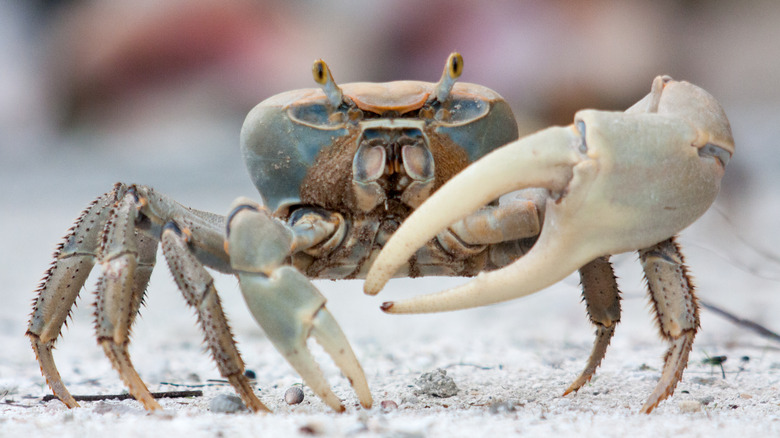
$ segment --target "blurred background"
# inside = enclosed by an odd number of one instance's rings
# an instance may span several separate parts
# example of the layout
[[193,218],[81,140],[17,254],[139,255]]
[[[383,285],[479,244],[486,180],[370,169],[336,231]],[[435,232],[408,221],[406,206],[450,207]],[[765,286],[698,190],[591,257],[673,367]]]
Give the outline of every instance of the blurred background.
[[[236,196],[257,197],[239,155],[238,136],[245,113],[257,103],[278,92],[314,86],[310,64],[319,57],[327,61],[338,82],[410,79],[437,81],[449,52],[460,51],[466,60],[463,81],[481,83],[501,93],[515,109],[523,134],[553,124],[569,124],[575,111],[582,108],[623,110],[648,92],[654,75],[665,74],[700,85],[720,100],[731,120],[738,151],[728,168],[716,207],[681,237],[702,297],[766,325],[777,327],[780,232],[780,147],[780,2],[766,0],[722,1],[468,1],[267,1],[185,0],[118,2],[111,1],[1,0],[0,5],[0,286],[0,332],[23,353],[16,360],[38,370],[22,336],[36,283],[49,264],[51,251],[83,207],[117,181],[145,183],[192,207],[223,213]],[[558,318],[548,333],[584,333],[583,346],[591,340],[578,296],[576,276],[553,291],[491,309],[464,312],[489,325],[496,311],[524,319]],[[368,325],[401,328],[375,308],[392,294],[373,299],[361,295],[361,282],[322,283],[349,336],[360,337]],[[626,299],[627,314],[638,311],[642,339],[655,340],[634,255],[616,257]],[[189,335],[197,339],[193,320],[163,268],[152,281],[148,315],[182,313]],[[241,304],[232,278],[220,286],[238,330],[256,328]],[[720,319],[705,320],[704,341],[740,332]],[[453,280],[425,282],[393,282],[417,293],[439,289]],[[77,329],[79,336],[91,337],[90,306],[82,305]],[[446,319],[457,326],[463,316],[452,315],[409,319],[408,328]],[[160,321],[150,316],[138,324],[153,332]],[[363,313],[350,306],[366,306]]]

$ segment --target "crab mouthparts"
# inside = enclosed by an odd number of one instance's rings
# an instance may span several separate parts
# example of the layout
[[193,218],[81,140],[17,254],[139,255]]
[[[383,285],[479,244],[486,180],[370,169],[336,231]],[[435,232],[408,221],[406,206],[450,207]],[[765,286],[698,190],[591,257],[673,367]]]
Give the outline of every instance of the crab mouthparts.
[[[456,220],[463,218],[491,200],[511,191],[529,187],[544,187],[554,194],[564,194],[572,180],[575,166],[584,159],[577,147],[578,135],[569,127],[553,127],[496,150],[482,158],[479,166],[470,166],[451,179],[405,220],[387,243],[373,264],[364,284],[365,293],[375,295],[410,256],[437,233]],[[580,266],[570,267],[581,262],[579,254],[573,255],[571,264],[550,263],[550,256],[561,249],[559,245],[547,245],[548,251],[539,251],[537,242],[535,255],[529,254],[522,259],[541,275],[530,276],[522,285],[524,289],[537,290],[558,280]],[[507,268],[490,273],[493,282],[500,276],[512,278],[500,278],[502,293],[481,296],[487,304],[508,299],[503,292],[516,293],[519,286],[513,283],[514,275],[506,275]],[[424,305],[416,307],[422,311],[437,311],[461,308],[465,301],[458,297],[438,307]],[[484,285],[482,274],[469,284],[478,288]],[[392,312],[409,311],[400,302],[392,306]],[[544,225],[550,228],[555,215],[548,211]],[[551,233],[542,233],[541,238]],[[552,269],[556,272],[541,272]]]
[[418,206],[430,195],[434,180],[434,165],[433,156],[428,147],[428,141],[419,124],[389,120],[365,122],[362,134],[358,141],[358,149],[353,160],[353,177],[352,184],[358,207],[363,211],[370,211],[390,198],[398,198],[405,204],[414,208]]

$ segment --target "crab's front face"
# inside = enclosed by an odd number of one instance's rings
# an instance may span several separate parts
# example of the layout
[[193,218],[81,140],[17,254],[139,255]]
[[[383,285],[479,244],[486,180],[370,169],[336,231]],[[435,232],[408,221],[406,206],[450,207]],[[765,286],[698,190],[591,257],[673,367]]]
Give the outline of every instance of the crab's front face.
[[315,62],[315,78],[323,88],[290,91],[271,97],[250,111],[242,129],[241,140],[243,154],[251,176],[269,209],[282,215],[296,205],[305,204],[349,214],[387,214],[393,212],[404,215],[419,205],[443,183],[470,163],[488,152],[517,138],[516,122],[509,106],[496,92],[479,85],[454,82],[460,72],[460,56],[451,56],[440,83],[405,81],[385,83],[352,83],[337,87],[323,62]]

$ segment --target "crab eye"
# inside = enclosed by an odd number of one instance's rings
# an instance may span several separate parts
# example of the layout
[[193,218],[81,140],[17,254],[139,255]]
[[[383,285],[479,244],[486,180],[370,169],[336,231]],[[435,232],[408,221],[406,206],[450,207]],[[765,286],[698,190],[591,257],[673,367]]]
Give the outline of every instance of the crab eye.
[[463,68],[463,60],[462,56],[458,53],[454,53],[449,57],[448,70],[449,76],[453,78],[457,78],[461,76]]
[[718,146],[711,143],[706,143],[703,147],[699,148],[698,153],[699,157],[713,157],[719,160],[719,161],[724,168],[728,163],[731,157],[731,153],[723,148]]
[[586,154],[588,150],[586,139],[586,130],[584,121],[580,120],[575,121],[575,125],[581,136],[581,141],[579,147],[579,151],[584,154]]
[[328,68],[324,61],[320,60],[316,60],[313,65],[312,70],[313,75],[315,82],[321,85],[325,85],[328,81]]
[[434,96],[441,103],[446,103],[451,96],[452,88],[456,81],[462,73],[463,67],[463,58],[459,53],[455,52],[448,57],[441,79],[436,85]]
[[336,84],[330,71],[326,63],[323,60],[319,59],[314,62],[312,69],[313,78],[318,85],[319,84],[326,96],[332,108],[338,108],[342,102],[343,96],[341,88]]

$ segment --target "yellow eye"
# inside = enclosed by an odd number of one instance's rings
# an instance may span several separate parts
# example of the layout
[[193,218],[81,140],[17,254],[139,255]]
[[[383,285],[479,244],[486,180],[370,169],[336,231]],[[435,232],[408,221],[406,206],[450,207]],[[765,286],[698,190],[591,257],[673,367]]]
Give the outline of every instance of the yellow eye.
[[450,55],[448,64],[448,68],[449,76],[453,78],[458,78],[462,74],[463,66],[463,58],[459,53],[455,52]]
[[440,80],[436,85],[435,93],[434,96],[439,102],[444,103],[449,99],[452,88],[458,78],[461,74],[463,69],[463,58],[459,53],[454,52],[449,55]]
[[313,78],[318,85],[319,84],[326,96],[332,109],[338,108],[342,101],[343,95],[341,90],[336,84],[326,63],[323,60],[319,59],[314,62],[312,69]]
[[313,77],[316,82],[321,85],[325,85],[328,81],[329,75],[327,64],[323,60],[319,59],[314,62],[312,69]]

